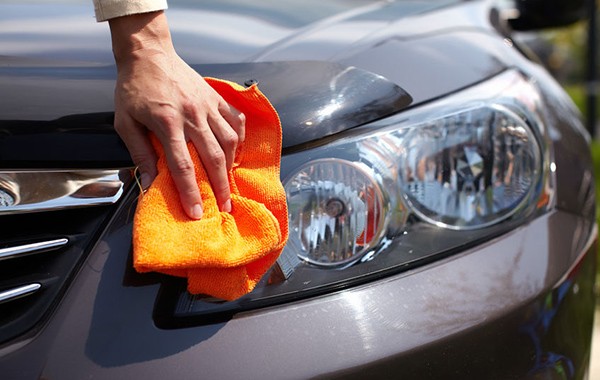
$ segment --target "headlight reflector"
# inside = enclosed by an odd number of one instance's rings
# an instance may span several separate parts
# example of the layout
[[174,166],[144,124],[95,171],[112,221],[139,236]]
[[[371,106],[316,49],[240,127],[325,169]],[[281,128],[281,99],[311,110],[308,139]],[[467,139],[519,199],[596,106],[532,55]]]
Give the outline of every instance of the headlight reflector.
[[313,264],[324,266],[335,266],[347,264],[356,260],[369,249],[382,230],[384,213],[382,194],[378,185],[366,170],[362,169],[360,164],[340,159],[314,160],[303,166],[287,181],[285,186],[289,209],[290,235],[287,249],[296,251],[300,258]]
[[513,214],[532,195],[533,185],[538,181],[541,170],[541,153],[533,132],[518,115],[505,106],[495,105],[474,108],[427,123],[406,134],[406,148],[401,156],[399,168],[400,184],[407,202],[416,214],[432,223],[451,228],[476,228],[495,223]]

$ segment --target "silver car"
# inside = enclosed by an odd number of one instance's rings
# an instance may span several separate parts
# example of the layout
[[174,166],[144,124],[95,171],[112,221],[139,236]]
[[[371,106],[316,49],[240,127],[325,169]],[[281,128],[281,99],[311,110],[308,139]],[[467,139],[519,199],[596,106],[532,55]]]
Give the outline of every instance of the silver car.
[[113,129],[113,89],[116,75],[107,25],[93,22],[90,1],[0,2],[0,379],[294,379],[319,378],[486,379],[587,379],[595,298],[593,292],[597,243],[593,173],[589,149],[590,138],[572,101],[540,64],[512,36],[514,31],[564,25],[582,18],[582,1],[339,0],[244,1],[240,0],[170,1],[167,13],[178,52],[199,73],[248,85],[256,83],[278,111],[283,127],[281,174],[289,210],[290,238],[280,257],[253,292],[233,302],[188,293],[183,279],[155,273],[136,273],[131,258],[132,222],[139,193],[128,152]]

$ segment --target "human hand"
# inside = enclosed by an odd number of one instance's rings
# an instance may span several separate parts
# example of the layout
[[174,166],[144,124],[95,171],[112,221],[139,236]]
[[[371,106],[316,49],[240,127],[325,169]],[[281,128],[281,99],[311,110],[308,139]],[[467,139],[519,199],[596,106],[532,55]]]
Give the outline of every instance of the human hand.
[[152,130],[163,146],[171,175],[178,190],[182,206],[190,218],[199,219],[202,215],[202,205],[194,168],[187,146],[187,141],[191,141],[196,149],[208,176],[216,199],[222,211],[231,212],[231,206],[228,173],[233,164],[236,153],[244,140],[244,115],[229,105],[191,68],[177,55],[173,47],[164,12],[152,12],[109,20],[118,72],[115,94],[115,129],[126,145],[134,162],[138,167],[143,188],[147,188],[156,175],[156,155],[149,139],[147,132]]

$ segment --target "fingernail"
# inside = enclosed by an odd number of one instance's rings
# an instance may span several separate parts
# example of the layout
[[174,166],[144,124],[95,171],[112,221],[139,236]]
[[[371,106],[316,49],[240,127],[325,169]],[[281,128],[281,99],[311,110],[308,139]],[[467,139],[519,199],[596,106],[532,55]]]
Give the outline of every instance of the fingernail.
[[146,190],[151,184],[151,180],[150,176],[146,173],[141,173],[140,176],[140,181],[143,189]]
[[231,203],[231,199],[229,199],[223,204],[222,209],[222,211],[229,213],[231,212],[232,208]]
[[203,214],[203,211],[201,206],[199,205],[201,204],[196,204],[192,206],[191,212],[191,216],[195,219],[201,219]]

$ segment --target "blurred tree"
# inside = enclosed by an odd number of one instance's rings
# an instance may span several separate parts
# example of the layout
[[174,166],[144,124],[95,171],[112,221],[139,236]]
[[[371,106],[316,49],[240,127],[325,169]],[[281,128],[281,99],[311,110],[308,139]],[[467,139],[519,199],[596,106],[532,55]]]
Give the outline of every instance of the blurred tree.
[[[589,118],[589,112],[588,96],[597,94],[599,90],[597,74],[600,70],[598,59],[589,60],[596,57],[597,39],[594,38],[600,33],[600,28],[594,20],[590,23],[591,18],[587,20],[578,22],[569,26],[537,32],[527,32],[522,39],[537,55],[551,73],[567,90],[585,117]],[[588,126],[591,132],[599,133],[598,129],[593,126],[598,124],[598,114],[594,112],[596,120],[592,121],[588,120]],[[589,65],[590,61],[595,64],[595,74],[592,79]],[[590,7],[596,6],[596,17],[598,13],[600,0],[596,0],[596,3],[590,2]],[[590,36],[590,24],[595,26],[595,36]],[[594,111],[599,109],[599,101],[596,96],[595,102],[596,106]],[[594,57],[589,56],[592,51]],[[590,79],[594,80],[590,84]]]

